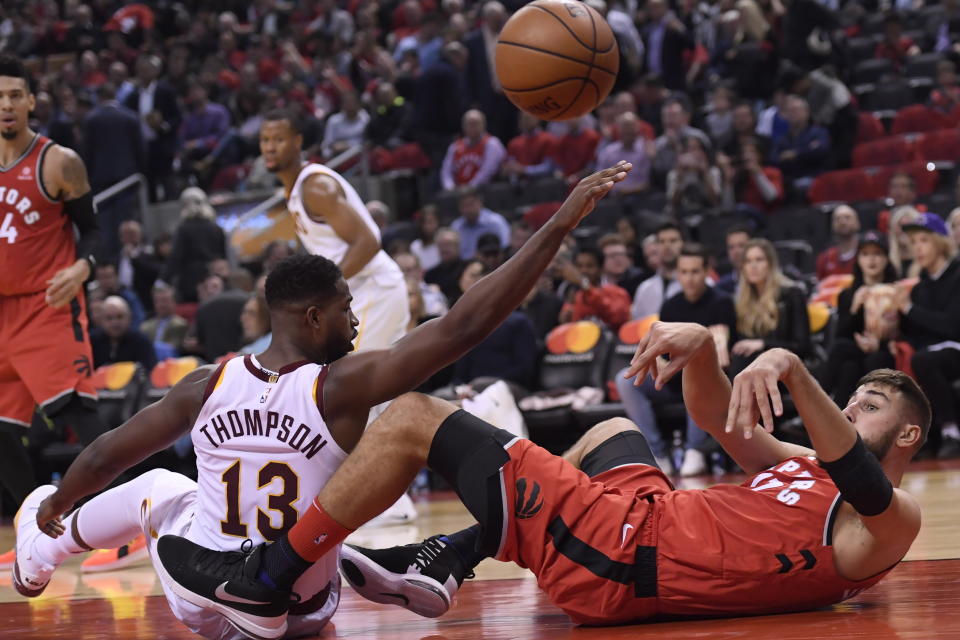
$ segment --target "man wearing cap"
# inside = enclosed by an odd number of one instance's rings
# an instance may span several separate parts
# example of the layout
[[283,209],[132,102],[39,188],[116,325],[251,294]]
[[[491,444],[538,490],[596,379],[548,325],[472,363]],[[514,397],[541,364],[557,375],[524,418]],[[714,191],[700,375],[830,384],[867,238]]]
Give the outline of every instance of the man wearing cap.
[[960,377],[960,268],[943,219],[931,212],[920,214],[915,222],[904,225],[904,230],[908,232],[914,259],[922,269],[919,281],[908,294],[907,288],[901,288],[898,293],[897,303],[901,313],[901,333],[916,351],[911,360],[912,369],[919,383],[930,399],[933,410],[933,427],[941,434],[941,443],[937,453],[938,458],[960,458],[960,432],[958,428],[957,397],[951,383]]
[[826,249],[818,255],[816,262],[816,276],[818,280],[822,280],[831,275],[852,274],[858,247],[858,234],[860,230],[860,222],[856,211],[851,207],[844,204],[835,208],[832,214],[832,231],[836,241],[835,245]]

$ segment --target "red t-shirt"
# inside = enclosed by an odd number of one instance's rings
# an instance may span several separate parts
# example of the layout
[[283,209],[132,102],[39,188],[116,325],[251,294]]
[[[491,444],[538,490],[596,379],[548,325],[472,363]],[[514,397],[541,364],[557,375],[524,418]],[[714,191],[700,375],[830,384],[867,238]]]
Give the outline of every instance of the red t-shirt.
[[578,134],[568,134],[557,139],[556,145],[553,154],[554,161],[565,176],[573,175],[583,170],[594,159],[596,150],[600,140],[600,134],[592,129],[583,129]]
[[816,276],[818,280],[822,280],[831,275],[844,275],[853,273],[853,268],[856,257],[856,251],[853,251],[851,255],[845,257],[841,256],[837,247],[830,247],[819,254],[816,261]]
[[524,166],[538,165],[544,162],[555,147],[557,140],[552,134],[538,129],[532,134],[521,134],[510,140],[507,148],[508,156]]

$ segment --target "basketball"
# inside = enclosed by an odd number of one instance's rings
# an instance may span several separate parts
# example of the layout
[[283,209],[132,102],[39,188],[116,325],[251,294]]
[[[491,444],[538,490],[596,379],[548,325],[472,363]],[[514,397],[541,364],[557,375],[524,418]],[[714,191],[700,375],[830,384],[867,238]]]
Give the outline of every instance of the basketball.
[[581,2],[573,0],[536,0],[518,11],[506,22],[499,36],[495,49],[495,65],[498,78],[508,99],[520,109],[543,120],[571,120],[591,112],[610,94],[620,65],[618,47],[610,26],[598,12]]

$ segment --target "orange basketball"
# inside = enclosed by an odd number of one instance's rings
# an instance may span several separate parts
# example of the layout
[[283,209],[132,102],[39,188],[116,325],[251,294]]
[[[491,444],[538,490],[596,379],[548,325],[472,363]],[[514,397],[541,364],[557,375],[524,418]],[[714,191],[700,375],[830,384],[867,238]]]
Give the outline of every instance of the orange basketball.
[[578,0],[536,0],[517,11],[504,25],[497,42],[495,52],[496,72],[506,96],[520,109],[545,120],[569,120],[585,115],[596,108],[611,92],[619,67],[619,52],[613,32],[603,17],[593,9]]

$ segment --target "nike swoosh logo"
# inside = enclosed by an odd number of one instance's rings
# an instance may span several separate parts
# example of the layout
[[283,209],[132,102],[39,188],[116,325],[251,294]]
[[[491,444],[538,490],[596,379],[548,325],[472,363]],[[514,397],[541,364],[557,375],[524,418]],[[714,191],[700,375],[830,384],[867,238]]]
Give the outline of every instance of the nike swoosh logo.
[[634,528],[633,525],[628,524],[624,524],[622,530],[621,547],[625,545],[626,538],[630,530]]
[[216,588],[214,593],[217,598],[224,601],[242,604],[257,605],[269,605],[270,603],[266,602],[251,600],[230,594],[225,590],[225,586],[229,583],[225,582]]
[[404,606],[409,606],[409,600],[406,596],[402,594],[388,593],[382,593],[379,595],[396,598],[402,600]]

